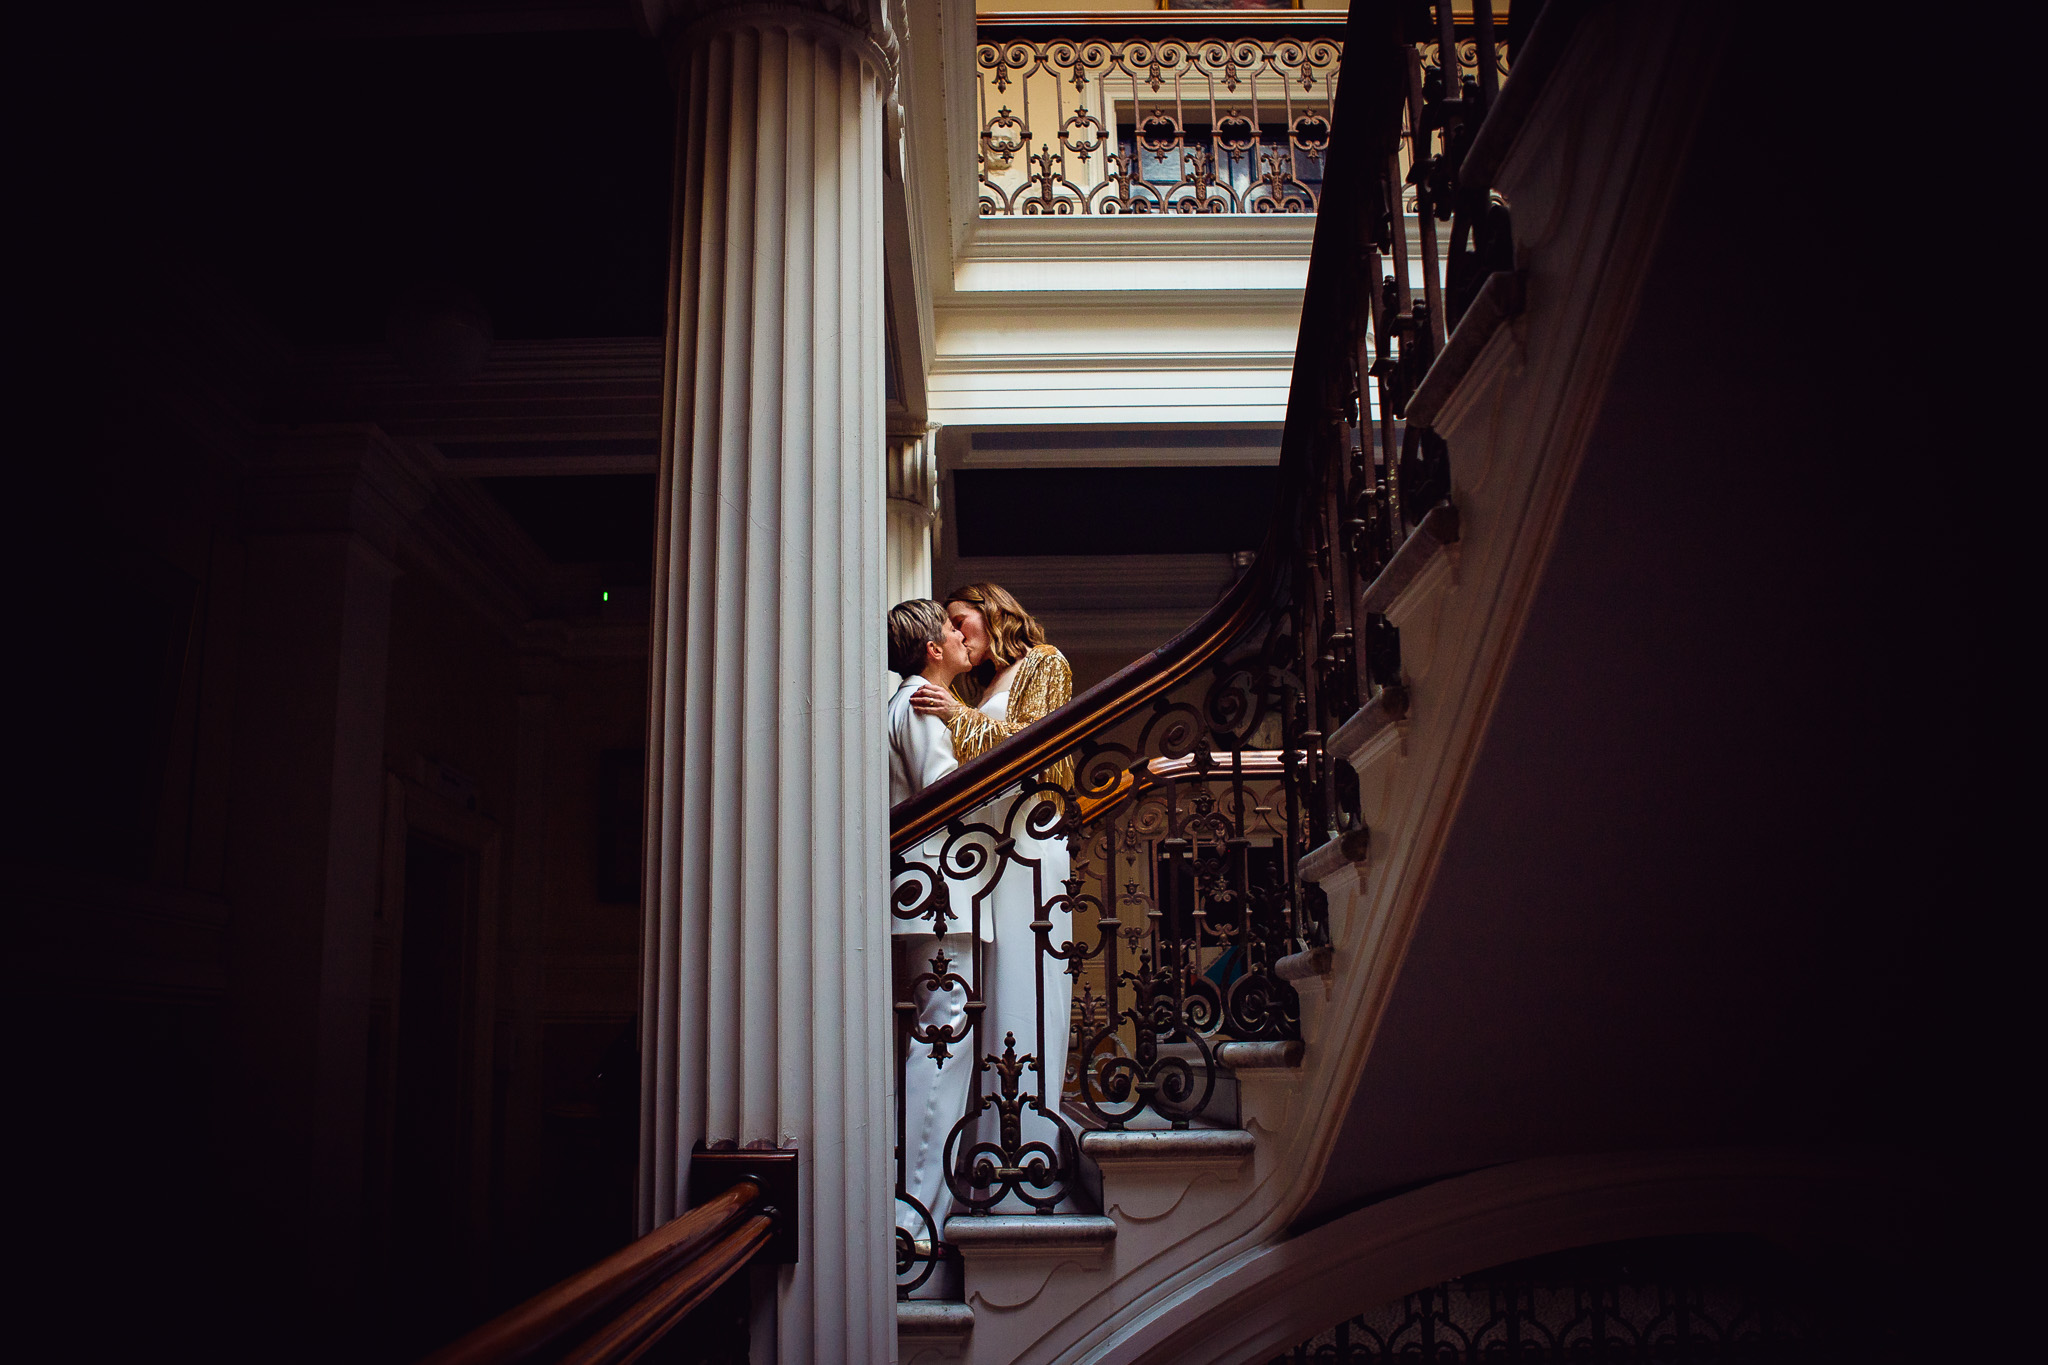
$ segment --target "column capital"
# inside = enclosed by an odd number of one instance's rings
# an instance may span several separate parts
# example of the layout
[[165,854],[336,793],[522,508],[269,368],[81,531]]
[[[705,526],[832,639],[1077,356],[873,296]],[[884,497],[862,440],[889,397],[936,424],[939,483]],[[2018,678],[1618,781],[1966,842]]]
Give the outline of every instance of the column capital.
[[887,90],[893,88],[898,62],[901,0],[649,0],[663,15],[662,29],[676,52],[686,50],[710,34],[738,27],[802,27],[843,39],[870,59]]

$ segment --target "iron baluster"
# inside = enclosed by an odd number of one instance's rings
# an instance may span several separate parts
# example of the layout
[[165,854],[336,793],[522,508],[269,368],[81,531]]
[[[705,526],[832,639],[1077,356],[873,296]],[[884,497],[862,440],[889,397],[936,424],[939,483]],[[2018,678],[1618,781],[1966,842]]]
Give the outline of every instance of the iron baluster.
[[1494,25],[1491,0],[1473,0],[1472,7],[1475,36],[1477,76],[1480,102],[1479,113],[1481,117],[1492,108],[1497,99],[1499,88]]
[[[1192,20],[1186,36],[1072,39],[1044,33],[1059,21],[986,23],[976,48],[982,133],[977,159],[983,215],[1064,215],[1163,212],[1232,213],[1315,213],[1321,200],[1320,175],[1305,175],[1302,156],[1320,167],[1332,120],[1341,44],[1339,22],[1306,17],[1289,25],[1300,34],[1276,39],[1252,34],[1212,36],[1214,21]],[[1032,141],[1034,97],[1041,111],[1050,98],[1058,137]],[[1206,133],[1191,138],[1190,110],[1206,110]],[[1284,124],[1268,129],[1269,111],[1276,111]]]

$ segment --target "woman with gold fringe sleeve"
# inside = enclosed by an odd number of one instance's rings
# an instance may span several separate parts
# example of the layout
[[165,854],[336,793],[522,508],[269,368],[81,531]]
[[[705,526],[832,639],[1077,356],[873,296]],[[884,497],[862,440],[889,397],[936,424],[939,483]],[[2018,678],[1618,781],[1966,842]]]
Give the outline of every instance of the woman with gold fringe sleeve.
[[[1001,1054],[1007,1034],[1014,1034],[1017,1055],[1034,1054],[1042,1069],[1036,1077],[1027,1072],[1020,1089],[1042,1096],[1047,1113],[1024,1112],[1021,1137],[1024,1143],[1044,1142],[1056,1153],[1062,1150],[1061,1135],[1050,1115],[1058,1112],[1070,1043],[1072,979],[1061,960],[1039,952],[1032,924],[1042,913],[1051,921],[1050,944],[1056,949],[1071,939],[1071,913],[1050,903],[1065,894],[1071,858],[1064,834],[1040,839],[1025,831],[1027,811],[1016,820],[1013,858],[990,892],[995,928],[993,968],[982,978],[987,982],[982,1055]],[[1045,642],[1045,631],[1011,594],[991,582],[961,586],[941,599],[965,640],[972,666],[956,680],[952,696],[927,683],[912,700],[914,709],[944,719],[963,765],[1069,701],[1073,690],[1071,667],[1061,652]],[[1039,775],[1040,779],[1071,791],[1074,760],[1065,758]],[[983,809],[993,824],[1006,817],[1017,790],[1013,786]],[[995,1111],[985,1111],[981,1139],[998,1141]],[[996,1090],[992,1076],[984,1076],[984,1094]]]

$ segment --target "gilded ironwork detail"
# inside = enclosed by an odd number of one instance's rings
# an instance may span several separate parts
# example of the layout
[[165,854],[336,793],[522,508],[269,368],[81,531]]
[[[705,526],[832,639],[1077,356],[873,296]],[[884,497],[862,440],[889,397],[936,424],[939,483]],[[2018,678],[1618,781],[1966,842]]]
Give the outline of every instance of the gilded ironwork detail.
[[982,215],[1315,213],[1329,144],[1342,43],[1335,37],[1189,36],[1158,38],[1004,38],[977,44],[982,110],[977,165]]

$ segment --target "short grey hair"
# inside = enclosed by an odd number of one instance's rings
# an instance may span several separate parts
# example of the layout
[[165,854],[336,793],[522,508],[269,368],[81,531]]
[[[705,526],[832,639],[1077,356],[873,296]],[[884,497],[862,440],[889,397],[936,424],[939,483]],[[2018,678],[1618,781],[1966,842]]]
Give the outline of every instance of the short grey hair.
[[921,673],[928,662],[927,645],[942,643],[950,621],[941,603],[928,599],[911,599],[891,607],[887,617],[889,669],[906,677]]

